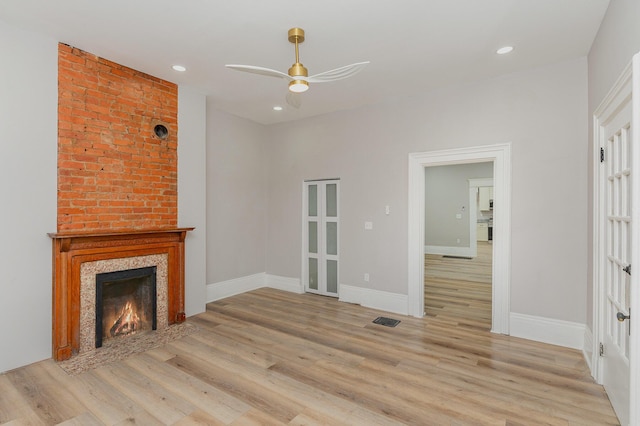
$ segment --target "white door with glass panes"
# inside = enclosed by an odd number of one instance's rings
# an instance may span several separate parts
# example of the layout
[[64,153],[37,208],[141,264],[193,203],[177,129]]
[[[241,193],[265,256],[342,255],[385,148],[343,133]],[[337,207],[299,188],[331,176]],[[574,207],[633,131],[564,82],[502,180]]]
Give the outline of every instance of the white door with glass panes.
[[338,297],[339,267],[339,180],[305,181],[304,188],[304,206],[303,277],[305,291],[334,297]]
[[638,286],[640,282],[638,275],[640,235],[638,229],[640,190],[638,167],[640,163],[640,139],[638,132],[640,125],[640,53],[634,57],[632,67],[628,67],[594,115],[594,141],[600,151],[596,171],[598,176],[597,201],[597,270],[596,293],[598,308],[596,342],[599,346],[596,356],[597,377],[604,387],[621,425],[640,425],[640,410],[638,406],[638,380],[637,363],[639,359],[636,327],[632,327],[632,322],[638,323],[630,308],[639,304]]

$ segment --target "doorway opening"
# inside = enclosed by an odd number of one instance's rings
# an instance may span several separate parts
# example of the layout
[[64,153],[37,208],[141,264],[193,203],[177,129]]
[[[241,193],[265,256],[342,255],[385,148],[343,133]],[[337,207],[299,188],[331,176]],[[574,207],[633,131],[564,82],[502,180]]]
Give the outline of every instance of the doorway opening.
[[491,332],[509,334],[510,260],[510,227],[511,161],[510,149],[511,145],[507,143],[494,145],[429,152],[413,153],[409,155],[409,181],[408,266],[408,313],[413,316],[424,317],[424,275],[425,260],[424,251],[425,219],[425,167],[471,163],[493,162],[494,189],[493,194],[496,206],[494,213],[492,275],[493,279],[492,292],[492,311]]
[[493,211],[493,162],[474,162],[461,164],[425,167],[425,224],[424,315],[463,328],[490,330],[492,321]]

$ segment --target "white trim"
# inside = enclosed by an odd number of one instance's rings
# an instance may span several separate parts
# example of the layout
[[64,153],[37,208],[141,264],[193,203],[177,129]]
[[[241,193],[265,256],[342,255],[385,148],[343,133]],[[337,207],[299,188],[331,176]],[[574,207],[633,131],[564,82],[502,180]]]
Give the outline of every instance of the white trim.
[[570,348],[582,350],[584,346],[585,328],[584,324],[548,318],[534,316],[516,313],[510,313],[510,324],[511,336],[523,338],[540,342],[557,345]]
[[585,326],[584,339],[584,344],[582,349],[584,358],[590,370],[593,370],[592,362],[593,356],[594,347],[593,340],[593,335],[591,329],[587,326]]
[[340,289],[339,301],[358,304],[364,307],[372,308],[404,315],[407,315],[407,308],[408,304],[407,295],[371,289],[341,284]]
[[[632,200],[633,212],[632,222],[634,231],[632,244],[632,264],[637,267],[640,263],[640,232],[638,232],[638,224],[640,224],[640,210],[636,207],[640,205],[640,181],[638,177],[638,171],[640,167],[640,123],[640,53],[634,55],[632,62],[633,73],[632,86],[633,97],[632,102],[632,139],[633,167]],[[640,397],[640,342],[638,338],[638,330],[640,330],[640,318],[637,313],[640,308],[640,290],[637,272],[631,284],[634,289],[631,293],[630,304],[633,308],[635,313],[630,316],[630,326],[632,331],[630,340],[630,424],[640,424],[640,406],[637,402]]]
[[473,247],[469,247],[431,246],[424,246],[424,253],[427,254],[443,255],[448,256],[477,257],[477,248],[475,251]]
[[266,287],[282,290],[295,293],[300,294],[304,293],[304,289],[301,281],[299,278],[295,278],[266,274]]
[[421,318],[424,314],[424,253],[425,181],[424,168],[430,166],[494,161],[494,198],[496,205],[494,212],[493,268],[492,323],[492,332],[505,334],[509,334],[511,246],[510,224],[511,216],[511,143],[504,144],[409,154],[408,228],[408,314]]
[[207,285],[207,303],[261,288],[266,286],[267,279],[265,272],[252,275],[210,284]]
[[207,303],[255,290],[260,288],[267,287],[300,294],[305,293],[300,278],[294,278],[272,275],[264,273],[259,273],[252,275],[228,280],[207,285],[206,293],[207,297]]

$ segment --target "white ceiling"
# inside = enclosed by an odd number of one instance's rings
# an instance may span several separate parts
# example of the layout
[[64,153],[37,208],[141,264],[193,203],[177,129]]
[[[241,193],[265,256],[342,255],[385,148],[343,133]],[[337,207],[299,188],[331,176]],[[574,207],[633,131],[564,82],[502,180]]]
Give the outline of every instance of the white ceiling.
[[[0,0],[0,20],[34,31],[48,34],[60,41],[121,64],[176,83],[199,88],[210,97],[217,108],[265,124],[288,121],[408,96],[454,83],[480,80],[515,71],[587,55],[610,0],[215,0]],[[306,32],[306,40],[300,47],[300,59],[311,75],[356,62],[372,61],[361,73],[351,78],[331,83],[315,84],[303,96],[303,104],[299,110],[285,104],[286,80],[228,70],[224,64],[251,64],[286,71],[294,61],[294,49],[287,39],[287,30],[301,26]],[[507,44],[516,46],[512,54],[501,56],[494,54],[497,48]],[[174,63],[187,66],[187,73],[177,73],[170,68]],[[272,111],[273,105],[283,105],[283,112]]]

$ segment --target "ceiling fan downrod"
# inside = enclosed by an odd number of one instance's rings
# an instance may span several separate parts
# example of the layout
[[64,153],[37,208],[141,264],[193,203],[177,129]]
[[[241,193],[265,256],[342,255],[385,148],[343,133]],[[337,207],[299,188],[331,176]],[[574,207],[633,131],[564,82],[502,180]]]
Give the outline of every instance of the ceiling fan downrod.
[[[288,33],[288,40],[295,45],[295,63],[288,69],[288,75],[294,78],[299,77],[308,77],[308,71],[299,60],[299,44],[305,41],[305,33],[303,29],[299,28],[291,28]],[[297,79],[292,81],[289,86],[291,91],[305,91],[303,90],[292,90],[292,86],[300,87],[301,89],[304,87],[308,88],[308,83],[303,79]]]

